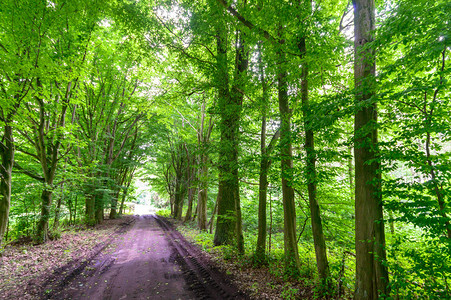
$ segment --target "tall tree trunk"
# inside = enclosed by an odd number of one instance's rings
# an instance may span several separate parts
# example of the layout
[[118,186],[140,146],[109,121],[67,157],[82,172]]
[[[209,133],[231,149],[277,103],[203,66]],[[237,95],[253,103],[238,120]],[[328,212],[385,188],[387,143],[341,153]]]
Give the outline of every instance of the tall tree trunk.
[[[316,196],[317,192],[316,156],[314,142],[314,133],[311,127],[308,84],[308,77],[309,71],[307,62],[305,60],[302,62],[301,85],[301,97],[303,110],[305,137],[306,165],[306,173],[308,189],[310,211],[313,236],[318,272],[321,283],[322,292],[327,292],[329,288],[327,281],[330,276],[325,240],[323,230],[319,204]],[[306,51],[306,39],[302,37],[298,45],[301,53],[301,57],[305,59]]]
[[352,153],[352,146],[349,146],[348,149],[348,153],[349,157],[347,161],[348,165],[347,167],[349,180],[350,197],[353,202],[354,198],[354,177],[353,173],[354,171]]
[[[445,209],[445,202],[442,187],[438,184],[433,164],[431,158],[430,150],[431,140],[431,136],[430,132],[427,132],[426,143],[425,147],[426,149],[426,156],[428,165],[430,169],[430,177],[433,184],[433,189],[437,199],[439,207],[439,213],[445,221],[445,229],[448,239],[451,239],[451,227],[448,216]],[[426,121],[429,122],[431,121]]]
[[[432,126],[432,120],[434,109],[433,110],[434,105],[437,100],[437,96],[439,92],[439,86],[434,92],[432,101],[431,105],[432,107],[430,113],[425,112],[425,121],[427,130],[426,133],[426,142],[425,146],[427,163],[429,167],[429,170],[431,181],[433,184],[433,189],[437,199],[439,207],[439,213],[445,221],[445,228],[448,239],[451,239],[451,225],[448,216],[446,212],[446,205],[444,193],[443,188],[438,182],[436,177],[435,168],[432,161],[431,154],[431,147],[432,141],[430,129]],[[439,82],[440,86],[443,85],[444,79],[444,74],[446,58],[446,53],[447,49],[445,45],[445,49],[441,52],[441,66],[440,70],[442,73],[440,76],[440,80]],[[425,97],[427,95],[425,91]]]
[[235,191],[235,198],[236,214],[237,218],[236,227],[237,247],[238,253],[243,254],[244,254],[245,251],[244,246],[244,238],[242,226],[242,216],[240,200],[239,185],[237,185]]
[[[239,103],[234,103],[229,91],[229,81],[227,57],[227,46],[228,42],[225,22],[222,21],[217,27],[217,76],[216,81],[218,85],[219,103],[219,108],[221,113],[220,126],[220,132],[219,169],[219,188],[221,195],[218,199],[218,211],[217,222],[214,239],[214,245],[232,244],[236,243],[236,201],[235,197],[238,184],[237,155],[238,157],[237,140],[238,136],[239,118],[241,107]],[[222,12],[220,17],[224,18]]]
[[[389,294],[388,283],[388,273],[385,264],[386,257],[385,250],[385,238],[382,203],[380,188],[380,177],[377,148],[378,139],[376,126],[377,120],[377,106],[374,100],[372,104],[367,104],[359,108],[355,116],[355,145],[354,149],[355,161],[355,204],[356,256],[356,278],[355,299],[376,299]],[[375,7],[374,0],[353,0],[354,14],[355,48],[354,76],[356,93],[355,98],[357,106],[375,97],[375,55],[374,50],[365,44],[373,40],[372,32],[375,28]]]
[[287,273],[295,275],[299,272],[299,257],[296,236],[296,215],[293,184],[293,164],[291,138],[291,113],[288,101],[288,92],[287,73],[285,65],[285,54],[279,50],[277,54],[279,66],[277,78],[278,78],[278,95],[281,124],[280,131],[280,144],[281,164],[282,190],[284,214],[284,247],[286,263],[286,269]]
[[[39,105],[39,122],[33,126],[34,133],[36,141],[36,152],[42,169],[43,175],[42,181],[44,185],[41,197],[41,213],[36,232],[36,242],[43,243],[47,241],[48,237],[48,231],[52,200],[54,181],[58,167],[59,157],[61,144],[63,137],[62,130],[65,126],[66,120],[66,115],[70,100],[73,82],[68,82],[66,90],[66,94],[64,98],[57,96],[54,103],[61,104],[61,111],[52,111],[47,108],[44,101],[39,94],[35,96],[36,103]],[[42,89],[42,83],[38,77],[36,80],[36,86]],[[50,133],[50,128],[56,132],[56,134]],[[28,108],[31,113],[33,112]]]
[[196,211],[197,215],[197,223],[200,230],[207,230],[207,210],[208,188],[208,161],[207,144],[209,141],[213,127],[212,118],[210,118],[209,125],[206,132],[204,132],[205,114],[205,106],[206,104],[204,100],[202,104],[201,115],[200,130],[198,133],[198,143],[201,149],[200,157],[199,161],[198,186],[199,187],[197,209]]
[[258,232],[256,249],[255,253],[255,257],[258,263],[263,263],[266,259],[266,235],[267,231],[266,212],[267,195],[268,179],[268,168],[269,170],[268,158],[266,152],[266,110],[265,110],[262,117],[261,138],[261,154],[262,156],[260,164],[259,185],[259,195],[258,218]]
[[0,148],[1,159],[2,159],[0,167],[0,247],[2,242],[5,232],[7,228],[10,206],[11,194],[11,187],[12,171],[14,160],[14,143],[12,131],[12,127],[6,124],[4,127],[4,131],[3,140],[1,141]]
[[[215,245],[228,244],[236,243],[239,252],[244,253],[244,245],[242,229],[241,211],[239,193],[238,160],[239,127],[243,98],[243,92],[246,80],[246,74],[248,66],[248,53],[246,44],[244,39],[244,35],[240,31],[236,31],[236,45],[234,79],[232,89],[229,91],[229,71],[227,59],[227,51],[228,45],[227,38],[228,34],[227,29],[226,19],[222,10],[217,4],[212,4],[212,10],[218,19],[215,25],[217,36],[217,53],[216,58],[217,66],[216,82],[218,86],[219,102],[219,107],[221,116],[220,125],[221,135],[219,157],[219,187],[222,193],[221,200],[218,204],[218,214],[217,223],[214,241]],[[242,2],[246,6],[246,0]]]
[[259,194],[258,217],[258,230],[257,243],[255,253],[255,258],[258,263],[262,263],[266,261],[266,235],[267,231],[266,212],[268,180],[269,161],[266,149],[266,118],[268,107],[268,96],[265,75],[261,57],[262,57],[262,50],[259,42],[258,46],[259,50],[259,55],[258,60],[261,79],[262,91],[261,107],[262,111],[262,120],[260,140],[261,156],[259,178]]
[[270,220],[269,229],[268,246],[268,250],[269,256],[271,253],[271,244],[272,238],[273,222],[272,205],[272,201],[271,192],[269,189],[269,206]]

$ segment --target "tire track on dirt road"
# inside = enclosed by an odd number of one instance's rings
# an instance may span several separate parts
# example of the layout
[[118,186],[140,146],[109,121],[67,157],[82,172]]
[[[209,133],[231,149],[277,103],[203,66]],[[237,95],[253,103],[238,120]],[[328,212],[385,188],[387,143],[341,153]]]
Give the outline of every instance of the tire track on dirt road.
[[110,251],[98,253],[83,263],[67,265],[63,274],[55,274],[51,284],[43,288],[47,292],[43,294],[41,299],[148,299],[187,299],[249,299],[245,295],[239,292],[226,275],[214,268],[200,250],[186,241],[180,233],[173,229],[170,223],[160,217],[150,216],[136,216],[131,224],[111,244],[116,246]]
[[172,252],[176,254],[176,259],[184,270],[185,278],[189,284],[191,289],[194,290],[198,299],[249,299],[246,295],[238,291],[237,287],[230,281],[228,277],[211,264],[209,260],[205,257],[199,249],[187,242],[181,234],[172,228],[171,224],[158,216],[153,216],[165,231],[168,237],[168,241],[175,251]]

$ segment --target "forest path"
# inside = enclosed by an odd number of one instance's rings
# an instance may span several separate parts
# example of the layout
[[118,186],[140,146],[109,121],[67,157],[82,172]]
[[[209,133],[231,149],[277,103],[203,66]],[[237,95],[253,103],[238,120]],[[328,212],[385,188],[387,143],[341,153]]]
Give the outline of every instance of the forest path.
[[226,276],[213,267],[197,248],[190,244],[166,221],[155,216],[136,216],[133,225],[113,242],[116,246],[106,253],[102,253],[90,259],[89,263],[75,269],[65,271],[66,276],[58,279],[52,284],[53,288],[51,293],[44,295],[42,299],[172,299],[247,299],[230,282]]

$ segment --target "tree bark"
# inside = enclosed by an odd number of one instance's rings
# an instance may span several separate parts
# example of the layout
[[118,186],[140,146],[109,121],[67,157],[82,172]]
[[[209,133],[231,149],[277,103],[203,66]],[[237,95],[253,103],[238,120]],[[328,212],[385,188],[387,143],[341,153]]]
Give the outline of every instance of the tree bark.
[[214,240],[214,245],[236,244],[237,240],[236,231],[236,224],[237,220],[236,209],[236,192],[239,188],[238,183],[238,140],[239,118],[242,104],[233,102],[239,98],[230,96],[227,54],[227,46],[228,42],[225,22],[221,21],[217,26],[217,76],[216,81],[218,85],[219,103],[219,107],[221,115],[220,122],[220,132],[221,136],[220,140],[219,161],[219,188],[221,195],[218,199],[218,211],[217,222]]
[[40,218],[37,225],[37,232],[36,236],[37,242],[42,243],[47,241],[49,237],[48,234],[48,225],[50,217],[52,198],[53,193],[52,191],[45,188],[44,189],[41,194],[41,213]]
[[12,171],[14,160],[14,144],[12,127],[7,124],[4,127],[4,132],[3,139],[0,144],[0,154],[2,159],[0,169],[0,247],[7,228],[9,212],[10,208],[11,192],[11,187]]
[[120,204],[119,214],[123,214],[124,210],[124,205],[128,192],[130,186],[133,179],[134,174],[136,170],[136,167],[134,167],[128,176],[128,177],[126,180],[126,186],[122,193],[121,206]]
[[53,230],[55,231],[58,229],[59,225],[59,221],[61,209],[61,206],[64,195],[64,184],[61,184],[61,194],[59,198],[58,196],[57,204],[55,210],[54,220],[53,225]]
[[[119,187],[114,198],[113,199],[112,203],[109,217],[110,219],[114,219],[117,218],[117,215],[119,199],[121,188],[125,182],[126,179],[129,171],[129,167],[127,167],[121,171],[123,172],[123,173],[118,183]],[[128,159],[131,160],[131,153]]]
[[198,143],[201,150],[199,162],[199,172],[198,177],[199,187],[197,209],[197,223],[200,230],[205,231],[207,230],[207,211],[208,189],[208,159],[207,144],[209,141],[213,127],[212,118],[210,120],[206,133],[204,133],[205,111],[205,100],[202,104],[200,130],[198,133]]
[[260,164],[259,185],[259,194],[258,217],[258,232],[256,249],[255,254],[256,261],[259,263],[265,262],[266,258],[265,251],[266,253],[266,234],[267,230],[266,213],[267,194],[268,180],[268,160],[266,152],[266,114],[264,113],[262,117],[261,138],[261,154],[262,156]]
[[91,226],[95,225],[95,197],[93,193],[92,193],[85,195],[85,209],[86,207],[85,216],[85,221],[87,225]]
[[261,107],[262,111],[262,120],[260,140],[261,156],[259,178],[259,194],[258,217],[258,230],[257,243],[255,253],[255,258],[258,263],[262,263],[266,261],[266,235],[267,231],[266,212],[268,180],[269,161],[266,149],[266,118],[268,107],[268,95],[263,64],[262,63],[262,51],[259,42],[258,46],[259,50],[259,55],[258,60],[261,79],[262,91]]
[[199,186],[198,203],[197,220],[198,226],[200,230],[207,230],[207,215],[208,183],[208,178],[207,180],[208,172],[208,168],[206,164],[208,163],[208,158],[207,154],[203,153],[201,155],[201,165],[199,169]]
[[187,221],[191,221],[192,217],[193,206],[195,189],[190,187],[188,190],[188,203],[187,210],[184,221],[187,222]]
[[378,162],[377,144],[378,140],[377,133],[377,106],[373,100],[371,104],[364,104],[367,100],[371,101],[375,96],[375,50],[364,46],[373,40],[372,32],[375,28],[375,7],[374,0],[353,0],[354,12],[355,48],[354,76],[356,93],[355,100],[358,107],[355,117],[354,137],[355,141],[354,153],[355,157],[355,211],[356,249],[356,278],[355,299],[376,299],[389,294],[388,283],[388,273],[385,264],[386,257],[385,250],[385,238],[380,181],[380,166]]
[[[430,129],[432,124],[432,120],[434,109],[435,103],[437,100],[437,96],[439,92],[439,86],[434,92],[432,101],[430,113],[425,113],[425,123],[427,128],[426,135],[426,142],[425,146],[427,163],[429,167],[429,172],[431,180],[433,184],[433,189],[438,201],[439,209],[439,213],[445,221],[445,228],[448,239],[451,239],[451,225],[448,216],[446,212],[446,203],[444,199],[443,189],[437,180],[434,166],[431,157],[431,147],[432,141]],[[446,55],[446,45],[441,54],[441,66],[440,71],[443,73],[445,69]],[[439,84],[442,85],[444,80],[443,74],[441,74]],[[427,94],[425,93],[425,99]]]
[[207,227],[209,227],[210,234],[212,233],[213,229],[214,220],[215,216],[217,213],[218,208],[218,204],[220,200],[221,196],[221,191],[219,188],[218,191],[217,198],[214,209],[213,210],[212,215],[208,224]]
[[282,193],[284,213],[284,247],[286,263],[285,268],[288,274],[297,275],[299,271],[299,257],[296,236],[296,215],[293,184],[293,162],[292,155],[291,132],[291,112],[288,101],[288,92],[287,73],[285,65],[285,54],[279,50],[277,54],[278,58],[279,67],[277,76],[278,80],[278,98],[281,123],[280,132],[280,142],[282,189]]
[[[43,99],[38,96],[34,96],[39,106],[39,124],[34,127],[36,139],[36,150],[43,173],[44,185],[41,197],[41,214],[36,233],[36,242],[43,243],[48,240],[48,231],[53,192],[53,187],[54,181],[58,167],[59,153],[61,142],[63,137],[61,133],[57,133],[56,136],[49,134],[50,127],[50,123],[54,122],[53,129],[59,130],[65,127],[66,115],[71,95],[72,85],[72,81],[67,84],[65,99],[61,99],[61,110],[59,114],[54,111],[53,120],[46,119],[50,112],[46,110]],[[39,77],[37,80],[37,86],[42,87]],[[58,103],[60,99],[57,98],[56,103]]]
[[430,148],[431,140],[431,136],[430,132],[427,132],[426,143],[425,147],[426,151],[426,156],[428,165],[430,169],[429,174],[430,172],[430,177],[433,184],[433,189],[438,201],[439,208],[439,212],[445,221],[445,229],[447,237],[451,240],[451,227],[448,215],[446,214],[444,197],[443,192],[437,181],[435,173],[433,164],[431,159]]
[[175,193],[174,214],[174,218],[180,220],[182,216],[182,213],[184,201],[184,196],[182,184],[182,175],[176,175],[175,189]]
[[256,260],[260,263],[265,261],[266,241],[267,228],[266,217],[267,219],[266,210],[267,202],[268,178],[268,174],[271,164],[270,155],[275,147],[276,143],[280,136],[280,132],[279,128],[273,136],[269,145],[265,148],[266,125],[265,118],[262,118],[262,130],[261,145],[262,157],[260,165],[259,182],[259,197],[258,220],[258,230],[257,243],[255,255]]
[[[302,62],[301,83],[301,97],[303,110],[305,137],[306,165],[306,174],[307,180],[312,229],[318,272],[321,283],[321,290],[326,293],[329,288],[327,280],[330,276],[329,266],[328,263],[326,245],[323,230],[319,204],[316,196],[317,192],[316,154],[315,152],[314,137],[314,133],[311,127],[309,99],[308,80],[309,71],[308,64],[305,60]],[[301,58],[305,58],[307,50],[306,47],[306,39],[302,37],[298,45],[301,53]]]
[[104,194],[105,193],[96,191],[95,193],[94,191],[94,195],[95,219],[95,224],[100,224],[104,219]]
[[[187,179],[188,201],[188,205],[187,210],[184,221],[191,221],[192,217],[194,199],[194,195],[197,189],[194,185],[196,173],[196,162],[195,157],[196,156],[192,155],[192,159],[188,159],[188,161],[190,161],[189,165],[187,167],[187,174],[188,178]],[[187,149],[187,156],[190,157],[190,156]]]

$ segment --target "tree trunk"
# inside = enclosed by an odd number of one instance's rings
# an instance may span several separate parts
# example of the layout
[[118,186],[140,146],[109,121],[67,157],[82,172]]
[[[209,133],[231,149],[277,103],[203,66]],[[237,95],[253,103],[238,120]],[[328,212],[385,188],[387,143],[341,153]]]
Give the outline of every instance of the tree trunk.
[[237,218],[236,227],[237,247],[238,253],[242,254],[243,255],[245,251],[244,246],[244,238],[242,226],[242,216],[240,200],[239,187],[239,185],[236,186],[235,195],[236,214]]
[[[112,207],[110,211],[109,218],[110,219],[116,219],[117,217],[117,209],[114,207]],[[116,206],[117,204],[117,197],[116,199]]]
[[45,243],[48,239],[48,225],[50,217],[52,197],[53,192],[44,188],[44,189],[41,194],[41,213],[39,221],[38,221],[36,238],[36,242],[41,243]]
[[14,143],[12,131],[12,127],[8,125],[4,125],[4,132],[3,141],[1,141],[0,148],[1,160],[2,158],[0,169],[0,247],[2,242],[5,232],[7,228],[10,206],[11,194],[11,185],[12,171],[14,160]]
[[216,228],[214,239],[214,245],[232,244],[236,243],[236,201],[235,197],[238,184],[238,172],[237,168],[238,146],[238,140],[239,117],[241,109],[240,103],[234,103],[233,100],[237,100],[236,98],[232,99],[229,90],[229,81],[227,57],[227,34],[224,22],[220,22],[217,27],[217,76],[216,81],[218,85],[219,103],[219,108],[221,113],[220,124],[220,131],[219,168],[219,188],[221,195],[218,199],[218,212]]
[[208,167],[206,166],[208,158],[207,154],[201,154],[201,164],[199,173],[199,186],[198,203],[197,220],[198,226],[200,230],[207,230],[207,208],[208,178],[207,180],[208,172]]
[[258,264],[266,261],[266,238],[267,230],[266,211],[267,197],[268,179],[269,161],[266,146],[266,119],[268,107],[268,96],[265,75],[261,57],[262,57],[262,51],[259,42],[258,46],[259,52],[258,62],[261,75],[262,95],[261,103],[262,115],[262,120],[260,141],[261,155],[259,178],[259,194],[258,217],[258,230],[257,243],[255,253],[255,258]]
[[116,219],[117,217],[117,207],[120,191],[121,190],[117,191],[115,195],[112,200],[111,208],[109,216],[109,219]]
[[61,188],[61,194],[59,198],[58,196],[57,204],[55,210],[54,220],[53,225],[53,230],[55,231],[57,230],[59,226],[59,222],[61,207],[62,202],[64,195],[63,187],[64,185],[62,183]]
[[[380,189],[380,177],[377,148],[378,139],[376,126],[377,120],[377,106],[374,102],[358,109],[355,116],[355,145],[354,149],[355,163],[355,204],[356,256],[356,278],[355,299],[376,299],[389,294],[388,285],[388,273],[385,264],[386,257],[385,250],[385,237],[381,194]],[[354,76],[356,93],[355,97],[356,105],[375,97],[375,55],[374,50],[364,45],[373,40],[371,31],[375,30],[375,7],[374,0],[353,0],[354,10],[355,48]]]
[[189,187],[188,192],[188,204],[187,211],[185,217],[185,222],[190,221],[191,221],[192,217],[193,206],[194,198],[194,194],[196,190],[195,188]]
[[85,205],[86,209],[85,216],[85,223],[90,226],[96,225],[95,224],[95,198],[94,194],[87,194],[85,198]]
[[218,36],[217,40],[218,50],[217,61],[218,59],[219,80],[221,87],[219,92],[220,96],[221,124],[220,173],[220,188],[222,185],[222,193],[221,200],[218,204],[218,214],[217,223],[214,241],[216,245],[236,243],[239,252],[244,254],[244,242],[242,230],[241,209],[239,193],[238,160],[239,128],[243,97],[244,82],[248,66],[248,53],[246,44],[244,38],[244,34],[238,31],[236,41],[237,46],[235,56],[235,68],[234,81],[231,92],[228,88],[227,45],[226,33],[223,28],[218,27]]
[[[445,229],[447,237],[451,240],[451,227],[448,216],[445,209],[445,202],[442,188],[438,184],[433,165],[431,158],[430,150],[431,140],[431,136],[430,132],[427,132],[426,143],[425,147],[426,151],[426,156],[428,165],[430,169],[431,182],[433,183],[433,189],[437,199],[439,207],[439,213],[445,221]],[[430,119],[425,122],[430,123]]]
[[287,73],[285,65],[285,55],[282,51],[278,51],[279,68],[278,73],[278,95],[281,124],[280,131],[280,142],[282,189],[284,216],[284,245],[286,264],[286,272],[293,275],[297,275],[299,271],[299,259],[297,242],[296,237],[296,215],[293,184],[293,163],[292,156],[291,133],[291,113],[288,101],[288,94]]
[[213,226],[215,215],[217,214],[218,206],[218,202],[219,202],[221,197],[221,193],[219,189],[218,191],[217,198],[214,209],[213,210],[212,215],[209,222],[207,226],[209,227],[210,234],[211,234],[213,230]]
[[353,171],[354,173],[353,165],[352,150],[353,150],[351,145],[348,149],[348,153],[349,157],[347,162],[348,164],[348,173],[349,181],[350,197],[353,202],[354,198],[354,178]]
[[197,220],[198,226],[200,230],[207,230],[207,211],[208,189],[208,161],[207,144],[209,141],[213,127],[212,119],[211,117],[206,133],[204,129],[205,117],[205,101],[203,101],[201,111],[201,120],[200,125],[201,127],[198,133],[198,143],[201,150],[199,162],[198,185],[199,189],[198,194],[198,199],[196,212],[197,216]]
[[95,224],[100,224],[104,219],[104,197],[103,192],[96,192],[94,193],[95,201],[94,205],[95,209]]
[[236,193],[232,182],[220,180],[219,186],[219,190],[221,190],[221,197],[219,197],[218,208],[218,214],[216,223],[216,227],[214,241],[214,245],[235,244],[236,242],[236,209],[235,205],[236,201],[234,197]]
[[119,214],[123,214],[124,212],[124,205],[128,192],[128,190],[130,186],[136,169],[134,169],[129,176],[130,176],[128,180],[127,181],[126,187],[123,191],[121,203],[119,211]]
[[74,223],[73,223],[74,225],[77,217],[77,209],[78,199],[78,195],[76,195],[75,197],[74,206],[74,210],[73,217]]
[[175,186],[175,192],[174,215],[173,215],[176,219],[180,220],[182,216],[183,205],[183,201],[184,203],[182,188],[183,190],[181,176],[177,175]]
[[259,187],[259,195],[258,218],[258,233],[256,249],[255,253],[255,257],[258,263],[264,262],[266,257],[265,253],[266,251],[266,235],[267,231],[266,212],[267,195],[268,179],[268,174],[269,167],[268,158],[266,152],[266,118],[265,114],[262,118],[261,139],[261,154],[262,156],[260,164]]
[[273,221],[272,206],[272,202],[271,191],[269,191],[269,206],[270,220],[269,229],[268,246],[268,250],[269,256],[271,253],[271,245],[272,239]]
[[174,209],[175,198],[174,194],[171,194],[170,197],[170,205],[171,215],[174,216],[174,212],[175,208]]
[[[308,65],[306,61],[302,61],[301,86],[301,97],[303,110],[305,137],[306,165],[306,171],[311,219],[313,237],[319,278],[321,282],[321,288],[322,292],[327,292],[329,288],[327,281],[330,276],[326,246],[323,230],[319,204],[316,196],[317,192],[316,156],[314,142],[314,133],[311,127],[310,115],[308,83]],[[306,39],[302,38],[298,46],[301,53],[301,57],[305,59],[306,49]]]
[[258,232],[256,249],[255,254],[255,258],[258,263],[263,263],[266,259],[265,250],[266,252],[267,218],[266,210],[267,202],[268,178],[268,174],[271,163],[270,155],[274,149],[276,142],[280,136],[280,129],[277,130],[273,136],[268,146],[266,146],[266,120],[268,108],[268,99],[269,99],[263,65],[261,59],[261,53],[260,44],[258,44],[260,54],[258,59],[261,76],[262,92],[263,95],[261,101],[262,116],[261,135],[261,156],[259,176],[259,195],[258,218]]

